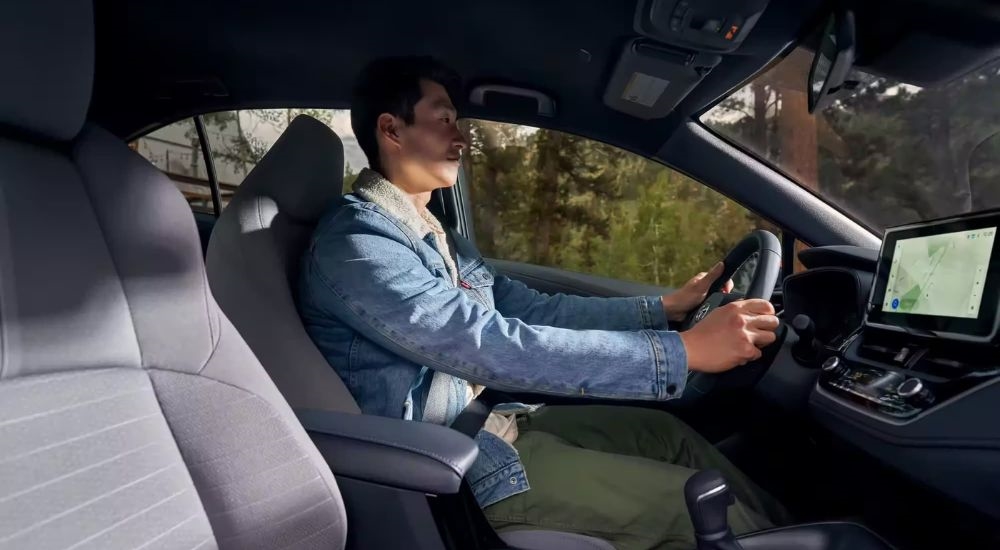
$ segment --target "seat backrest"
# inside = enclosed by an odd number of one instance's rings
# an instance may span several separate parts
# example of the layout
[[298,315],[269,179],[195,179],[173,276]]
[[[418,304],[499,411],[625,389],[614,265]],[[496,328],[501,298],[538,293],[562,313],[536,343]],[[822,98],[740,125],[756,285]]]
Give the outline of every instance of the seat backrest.
[[206,262],[212,290],[220,305],[245,339],[292,407],[359,413],[359,408],[342,381],[306,333],[295,304],[294,293],[301,258],[319,218],[332,199],[340,195],[343,183],[343,144],[332,130],[314,118],[300,114],[290,125],[246,178],[217,222],[210,240]]
[[7,0],[0,4],[0,194],[0,548],[343,548],[347,529],[344,507],[332,474],[256,358],[216,304],[208,285],[195,226],[188,206],[172,183],[119,139],[96,126],[83,125],[90,100],[94,63],[93,9],[91,0]]

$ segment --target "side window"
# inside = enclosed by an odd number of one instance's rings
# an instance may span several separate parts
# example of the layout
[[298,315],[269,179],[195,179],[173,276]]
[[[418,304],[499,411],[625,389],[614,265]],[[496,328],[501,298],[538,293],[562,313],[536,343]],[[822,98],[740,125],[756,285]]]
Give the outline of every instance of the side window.
[[[661,164],[593,140],[549,130],[478,120],[464,120],[462,124],[471,146],[464,166],[469,186],[477,244],[484,256],[669,287],[678,287],[697,272],[710,268],[753,228],[765,228],[777,233],[775,226],[713,190]],[[744,269],[734,278],[738,289],[749,285],[748,270]]]
[[311,116],[331,127],[343,141],[345,152],[345,192],[349,192],[350,187],[361,168],[367,166],[367,160],[359,147],[351,129],[349,111],[328,109],[257,109],[253,110],[227,111],[207,114],[202,116],[213,159],[216,175],[219,184],[223,210],[246,176],[267,152],[294,118],[302,114]]
[[161,128],[134,141],[130,145],[175,182],[190,204],[193,211],[214,214],[211,187],[217,183],[221,200],[220,211],[226,206],[238,187],[296,116],[304,114],[320,120],[336,132],[344,144],[345,161],[344,192],[349,192],[358,172],[368,164],[353,134],[348,110],[320,109],[258,109],[208,113],[200,116],[208,143],[216,180],[211,182],[196,125],[196,118],[185,119]]
[[210,183],[201,145],[193,119],[185,119],[161,128],[131,143],[130,146],[168,176],[177,186],[187,200],[193,211],[201,212],[210,214],[214,213]]

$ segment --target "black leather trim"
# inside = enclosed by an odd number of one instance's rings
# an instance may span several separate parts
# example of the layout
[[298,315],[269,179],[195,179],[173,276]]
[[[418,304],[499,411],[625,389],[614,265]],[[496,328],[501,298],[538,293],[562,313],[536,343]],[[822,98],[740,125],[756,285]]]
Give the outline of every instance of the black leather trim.
[[377,416],[302,409],[296,411],[297,416],[335,475],[348,477],[431,494],[457,494],[463,478],[477,457],[478,449],[474,440],[449,428],[428,423],[408,421]]
[[873,532],[859,524],[844,522],[826,522],[790,526],[750,534],[737,538],[743,550],[893,550],[893,547]]

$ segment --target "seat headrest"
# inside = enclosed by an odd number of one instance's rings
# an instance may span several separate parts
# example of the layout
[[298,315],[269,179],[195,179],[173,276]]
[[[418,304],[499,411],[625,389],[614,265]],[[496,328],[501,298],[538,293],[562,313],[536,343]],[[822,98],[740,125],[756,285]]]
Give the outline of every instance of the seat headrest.
[[265,196],[274,201],[282,212],[301,222],[316,222],[330,201],[342,193],[344,164],[344,153],[342,141],[329,127],[314,118],[304,115],[300,115],[292,121],[284,132],[242,183],[236,197]]
[[3,76],[3,83],[0,87],[0,128],[8,127],[50,140],[69,141],[81,131],[90,103],[94,71],[94,23],[92,2],[87,0],[0,1],[0,72]]

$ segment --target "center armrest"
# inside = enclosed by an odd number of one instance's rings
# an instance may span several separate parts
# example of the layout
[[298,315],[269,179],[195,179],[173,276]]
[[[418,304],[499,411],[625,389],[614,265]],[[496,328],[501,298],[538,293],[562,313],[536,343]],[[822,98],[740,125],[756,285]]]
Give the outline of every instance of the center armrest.
[[335,475],[347,477],[430,494],[453,494],[459,491],[462,479],[477,457],[478,449],[474,440],[454,430],[440,425],[375,416],[316,410],[296,410],[297,416]]

